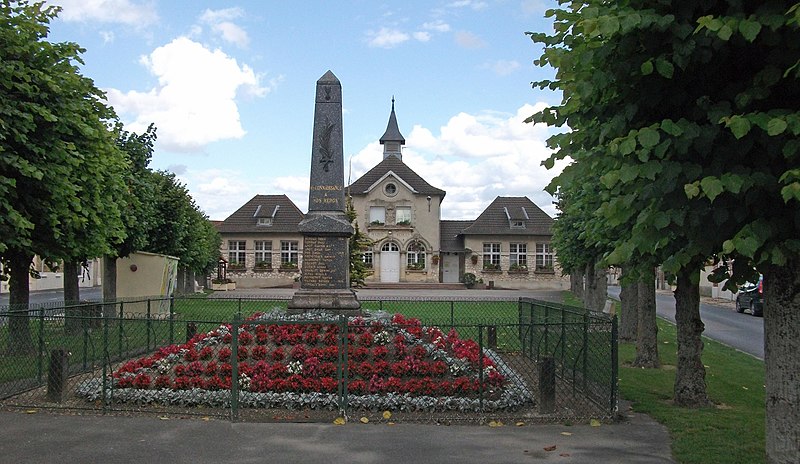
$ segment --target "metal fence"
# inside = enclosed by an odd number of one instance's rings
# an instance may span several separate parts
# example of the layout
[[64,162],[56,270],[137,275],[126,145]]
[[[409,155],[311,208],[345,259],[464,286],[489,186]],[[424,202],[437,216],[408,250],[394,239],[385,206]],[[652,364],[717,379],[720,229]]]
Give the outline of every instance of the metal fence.
[[376,422],[419,421],[432,423],[547,422],[613,418],[617,407],[617,355],[616,320],[607,315],[538,300],[362,300],[365,317],[351,318],[314,311],[294,316],[286,313],[287,300],[175,298],[119,301],[68,306],[0,311],[0,348],[6,351],[0,362],[0,399],[5,407],[79,409],[228,417],[248,421],[313,421],[356,420]]

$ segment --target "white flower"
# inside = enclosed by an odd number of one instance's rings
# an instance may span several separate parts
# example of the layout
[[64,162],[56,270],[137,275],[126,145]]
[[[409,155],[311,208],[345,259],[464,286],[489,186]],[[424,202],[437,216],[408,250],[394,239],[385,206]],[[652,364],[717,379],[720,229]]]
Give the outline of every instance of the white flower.
[[287,371],[291,374],[301,374],[303,370],[302,362],[298,361],[291,361],[287,366]]
[[241,390],[249,390],[251,381],[250,377],[245,374],[240,374],[239,379],[239,386]]

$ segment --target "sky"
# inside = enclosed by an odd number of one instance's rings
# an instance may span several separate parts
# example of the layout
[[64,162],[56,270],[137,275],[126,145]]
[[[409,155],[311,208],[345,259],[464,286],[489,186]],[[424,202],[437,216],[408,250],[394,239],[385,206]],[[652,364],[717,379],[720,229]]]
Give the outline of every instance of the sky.
[[400,131],[406,140],[402,160],[432,185],[448,192],[442,204],[442,219],[475,219],[496,196],[527,196],[553,217],[557,212],[544,188],[563,166],[548,171],[541,164],[550,154],[545,140],[559,129],[523,123],[534,111],[561,101],[558,93],[531,87],[531,82],[552,77],[554,70],[533,65],[542,50],[524,32],[552,32],[552,22],[544,17],[545,9],[555,7],[554,0],[466,0],[381,2],[370,0],[341,2],[248,0],[47,0],[64,8],[52,25],[49,40],[78,42],[85,50],[81,72],[102,89],[128,131],[141,133],[153,122],[157,128],[158,139],[150,168],[174,172],[198,205],[212,220],[223,220],[256,194],[287,194],[303,212],[307,210],[316,81],[329,69],[340,79],[343,90],[345,181],[353,181],[382,160],[382,147],[378,141],[386,129],[393,98]]

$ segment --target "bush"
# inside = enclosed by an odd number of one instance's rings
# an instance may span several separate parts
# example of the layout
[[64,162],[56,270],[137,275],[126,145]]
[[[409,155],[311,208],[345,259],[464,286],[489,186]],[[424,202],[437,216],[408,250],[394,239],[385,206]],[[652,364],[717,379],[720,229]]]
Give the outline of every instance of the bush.
[[475,285],[477,281],[475,274],[471,273],[465,273],[462,277],[462,281],[466,286],[468,288],[473,288]]

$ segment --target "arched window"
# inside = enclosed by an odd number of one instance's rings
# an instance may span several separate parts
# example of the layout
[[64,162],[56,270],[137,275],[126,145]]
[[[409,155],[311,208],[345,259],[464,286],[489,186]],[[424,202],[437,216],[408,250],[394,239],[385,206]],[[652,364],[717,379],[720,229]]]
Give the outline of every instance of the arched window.
[[387,242],[382,246],[381,251],[390,252],[398,252],[399,248],[396,243],[392,242]]
[[407,252],[407,268],[414,270],[421,270],[425,269],[426,255],[425,245],[418,241],[413,241],[408,245]]

